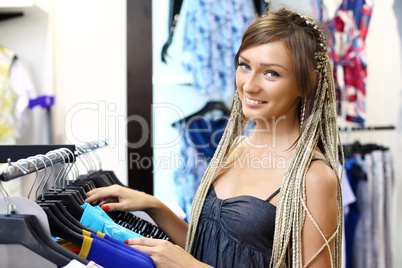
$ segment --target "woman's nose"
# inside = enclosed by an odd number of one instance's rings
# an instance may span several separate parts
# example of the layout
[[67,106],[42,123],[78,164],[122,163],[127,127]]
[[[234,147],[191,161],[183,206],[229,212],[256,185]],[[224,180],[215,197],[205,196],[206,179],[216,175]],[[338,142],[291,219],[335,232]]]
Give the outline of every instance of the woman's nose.
[[252,93],[258,92],[260,90],[260,86],[258,76],[255,74],[250,73],[246,78],[244,85],[243,84],[243,89],[245,92]]

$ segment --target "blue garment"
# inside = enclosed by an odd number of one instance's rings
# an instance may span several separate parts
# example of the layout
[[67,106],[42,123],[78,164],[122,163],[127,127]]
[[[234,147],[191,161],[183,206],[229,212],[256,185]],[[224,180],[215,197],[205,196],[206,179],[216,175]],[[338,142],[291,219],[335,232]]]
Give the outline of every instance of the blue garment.
[[234,61],[235,55],[241,43],[241,39],[246,29],[255,18],[255,12],[250,0],[193,0],[186,2],[186,11],[183,47],[183,67],[192,74],[193,84],[194,88],[211,99],[225,99],[229,97],[233,97],[235,76],[235,66]]
[[[356,227],[360,217],[360,210],[358,201],[349,205],[349,213],[345,217],[345,237],[346,259],[346,268],[353,268],[353,251],[355,236]],[[359,181],[366,179],[366,175],[363,172],[358,162],[353,158],[349,158],[345,163],[345,170],[349,179],[349,183],[356,197],[358,191]]]
[[107,234],[113,238],[122,242],[126,241],[128,239],[133,238],[144,237],[132,231],[117,224],[98,206],[94,207],[87,203],[81,206],[85,210],[80,220],[82,224],[96,231]]
[[194,147],[198,152],[208,159],[212,158],[224,132],[227,122],[227,116],[222,116],[221,118],[213,119],[201,118],[192,122],[188,126],[188,135],[190,146]]
[[102,238],[94,238],[86,236],[82,236],[84,237],[82,246],[79,255],[87,260],[92,261],[106,268],[134,267],[144,268],[148,268],[153,267],[148,261],[141,256],[121,249],[118,247],[114,247],[105,240],[102,240]]
[[145,253],[138,250],[128,245],[117,240],[112,238],[109,236],[105,234],[103,238],[93,233],[90,233],[91,238],[98,240],[102,240],[113,248],[117,248],[129,254],[134,254],[135,258],[142,259],[150,265],[146,267],[152,267],[156,268],[156,266],[154,262],[150,256]]

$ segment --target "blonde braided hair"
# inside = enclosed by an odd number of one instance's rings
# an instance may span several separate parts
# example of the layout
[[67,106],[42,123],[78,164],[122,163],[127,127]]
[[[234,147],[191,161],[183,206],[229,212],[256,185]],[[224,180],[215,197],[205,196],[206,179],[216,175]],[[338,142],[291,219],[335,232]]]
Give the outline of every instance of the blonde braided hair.
[[[274,242],[270,267],[286,267],[287,263],[294,267],[302,267],[302,243],[301,235],[306,215],[310,218],[324,239],[325,243],[322,247],[306,264],[307,265],[323,250],[327,248],[333,260],[330,267],[341,267],[342,215],[342,199],[340,183],[338,178],[337,195],[338,213],[337,228],[333,235],[327,240],[306,206],[306,174],[317,146],[320,148],[331,167],[338,173],[338,145],[341,145],[337,123],[336,102],[331,64],[327,54],[324,37],[316,22],[306,16],[302,16],[286,9],[281,9],[276,12],[270,12],[260,17],[247,29],[236,57],[237,62],[240,52],[247,48],[277,40],[283,40],[293,55],[297,82],[302,97],[304,120],[300,119],[301,123],[301,133],[297,142],[295,151],[283,178],[276,211]],[[236,93],[227,126],[212,160],[205,173],[196,195],[193,201],[186,243],[186,249],[190,254],[193,250],[194,240],[200,215],[208,190],[236,144],[236,140],[243,131],[247,123],[244,119],[241,110],[241,104]],[[319,71],[319,79],[314,91],[314,83],[310,75],[314,69]],[[328,243],[335,239],[335,247],[333,257]]]

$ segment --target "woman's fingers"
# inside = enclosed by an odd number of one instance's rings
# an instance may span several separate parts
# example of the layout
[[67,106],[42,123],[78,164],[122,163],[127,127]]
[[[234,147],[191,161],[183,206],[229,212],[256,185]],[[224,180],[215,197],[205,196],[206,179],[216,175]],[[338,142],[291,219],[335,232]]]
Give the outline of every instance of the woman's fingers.
[[152,246],[156,246],[160,244],[161,242],[165,242],[170,243],[164,240],[148,238],[143,237],[145,238],[132,238],[125,241],[125,243],[131,246],[133,245],[137,245],[148,246],[148,247]]
[[111,198],[118,199],[117,197],[118,195],[118,189],[115,188],[117,187],[111,186],[107,187],[98,188],[93,190],[92,190],[87,193],[87,199],[85,199],[85,202],[90,203],[96,202],[100,202]]

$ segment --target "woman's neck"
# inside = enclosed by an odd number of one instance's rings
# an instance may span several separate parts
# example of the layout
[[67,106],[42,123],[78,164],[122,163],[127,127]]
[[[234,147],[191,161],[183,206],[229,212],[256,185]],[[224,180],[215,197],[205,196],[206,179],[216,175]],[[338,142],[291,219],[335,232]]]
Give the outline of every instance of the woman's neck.
[[287,119],[283,117],[283,118],[274,119],[270,120],[256,121],[256,127],[251,138],[251,142],[256,146],[263,147],[268,147],[274,149],[283,150],[287,150],[292,146],[299,136],[299,124],[297,118]]

